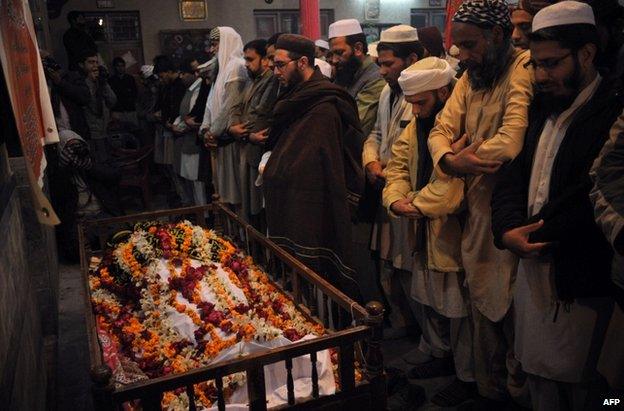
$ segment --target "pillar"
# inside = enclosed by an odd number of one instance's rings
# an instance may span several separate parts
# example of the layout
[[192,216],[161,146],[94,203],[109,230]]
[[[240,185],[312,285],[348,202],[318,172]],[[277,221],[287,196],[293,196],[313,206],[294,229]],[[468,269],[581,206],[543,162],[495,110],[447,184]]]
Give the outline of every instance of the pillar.
[[320,17],[319,0],[300,0],[300,14],[301,34],[313,40],[320,38]]

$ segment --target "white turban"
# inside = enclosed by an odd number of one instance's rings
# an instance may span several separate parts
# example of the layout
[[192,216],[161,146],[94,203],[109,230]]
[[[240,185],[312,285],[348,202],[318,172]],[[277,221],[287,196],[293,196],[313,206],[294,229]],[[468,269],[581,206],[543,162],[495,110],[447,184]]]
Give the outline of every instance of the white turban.
[[405,95],[409,96],[428,91],[436,90],[449,84],[454,80],[456,73],[446,60],[435,57],[429,57],[420,60],[401,72],[398,82]]

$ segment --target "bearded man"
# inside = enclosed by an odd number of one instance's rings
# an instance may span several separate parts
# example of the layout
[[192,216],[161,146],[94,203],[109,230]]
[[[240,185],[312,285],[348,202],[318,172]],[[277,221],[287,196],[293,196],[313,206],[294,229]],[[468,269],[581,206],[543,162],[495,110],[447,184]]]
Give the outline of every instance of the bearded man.
[[272,152],[264,169],[263,182],[268,231],[270,238],[354,299],[359,300],[359,289],[351,255],[351,212],[363,188],[364,174],[361,165],[362,142],[363,138],[354,100],[344,89],[330,82],[314,65],[314,43],[306,37],[292,34],[282,34],[275,44],[274,73],[284,90],[274,106],[269,142]]
[[543,9],[535,15],[530,36],[531,65],[535,69],[536,95],[529,112],[529,124],[523,149],[496,186],[492,199],[492,224],[498,246],[510,250],[520,258],[514,295],[515,319],[515,353],[528,377],[528,383],[534,410],[598,409],[602,402],[588,400],[588,395],[598,380],[596,365],[614,303],[612,296],[616,287],[610,280],[613,250],[595,220],[589,195],[592,184],[588,173],[624,106],[618,85],[602,79],[596,67],[599,39],[592,8],[583,2],[563,1]]
[[354,19],[344,19],[332,23],[329,27],[329,41],[332,55],[330,62],[335,68],[335,83],[346,88],[348,92],[355,100],[357,104],[359,117],[362,124],[362,129],[364,136],[368,136],[375,124],[380,95],[385,83],[379,72],[379,68],[368,54],[368,47],[366,37],[358,21]]
[[[521,150],[527,125],[527,111],[532,95],[532,73],[526,66],[529,60],[528,52],[512,48],[510,36],[512,29],[507,2],[500,0],[470,0],[464,2],[453,17],[452,35],[454,44],[459,48],[459,58],[466,71],[457,83],[452,94],[437,119],[428,141],[434,167],[434,179],[448,182],[449,190],[437,190],[440,206],[448,205],[448,199],[464,193],[466,213],[461,235],[461,257],[469,290],[474,337],[475,377],[483,406],[492,409],[503,407],[509,395],[518,396],[522,382],[512,379],[506,384],[508,367],[512,378],[520,370],[509,349],[513,340],[511,303],[516,260],[512,253],[495,248],[491,230],[490,199],[502,164],[513,159]],[[450,207],[436,207],[442,215],[457,211]]]

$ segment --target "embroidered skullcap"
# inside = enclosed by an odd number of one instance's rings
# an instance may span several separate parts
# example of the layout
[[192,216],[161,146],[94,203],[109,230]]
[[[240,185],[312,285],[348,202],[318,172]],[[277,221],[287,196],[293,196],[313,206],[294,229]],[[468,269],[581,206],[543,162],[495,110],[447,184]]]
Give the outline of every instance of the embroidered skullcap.
[[556,26],[578,24],[584,24],[595,25],[594,14],[592,8],[588,4],[575,1],[563,1],[547,7],[539,11],[534,17],[532,24],[532,31],[537,32],[538,30]]
[[462,3],[452,18],[452,22],[468,23],[476,25],[479,27],[489,29],[498,26],[506,30],[511,30],[513,25],[511,24],[509,7],[506,1],[502,0],[469,0]]
[[405,95],[409,96],[428,91],[436,90],[449,84],[454,80],[456,73],[446,60],[435,57],[427,57],[413,64],[406,69],[402,71],[399,77],[398,82]]
[[329,50],[329,45],[327,41],[322,39],[317,39],[315,42],[315,46],[317,46],[320,48],[327,50]]
[[394,26],[382,31],[380,38],[380,42],[387,43],[397,43],[414,42],[419,40],[417,29],[408,25],[403,24]]
[[328,31],[328,38],[331,39],[337,37],[342,37],[356,34],[363,33],[362,29],[358,20],[354,19],[342,19],[330,24]]
[[212,29],[211,30],[209,34],[209,39],[212,41],[218,41],[220,38],[219,28],[217,27],[216,27]]

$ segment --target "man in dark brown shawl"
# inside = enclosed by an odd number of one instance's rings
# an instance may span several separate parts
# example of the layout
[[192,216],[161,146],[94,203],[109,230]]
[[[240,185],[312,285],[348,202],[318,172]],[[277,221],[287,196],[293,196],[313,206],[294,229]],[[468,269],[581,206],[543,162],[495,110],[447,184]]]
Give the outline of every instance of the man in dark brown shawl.
[[361,163],[363,136],[354,99],[342,88],[329,82],[314,65],[314,43],[302,35],[284,34],[277,40],[273,71],[285,90],[275,105],[268,145],[272,152],[263,174],[263,188],[265,197],[269,237],[351,297],[360,301],[360,295],[351,252],[351,216],[363,188],[364,178]]

